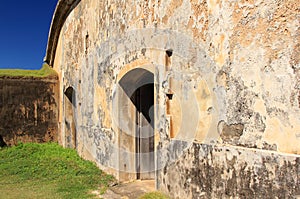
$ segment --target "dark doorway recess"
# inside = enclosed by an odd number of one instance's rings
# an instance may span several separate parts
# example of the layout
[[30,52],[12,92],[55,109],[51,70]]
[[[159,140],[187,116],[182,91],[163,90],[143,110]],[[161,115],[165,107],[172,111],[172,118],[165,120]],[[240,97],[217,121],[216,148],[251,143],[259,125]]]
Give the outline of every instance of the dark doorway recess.
[[0,147],[6,147],[7,145],[4,140],[2,136],[0,134]]
[[66,147],[76,149],[77,144],[76,131],[76,127],[75,122],[74,113],[76,106],[76,104],[75,91],[73,87],[69,87],[65,90],[64,94],[65,98],[64,103],[65,127],[65,143]]
[[136,179],[154,179],[155,175],[154,146],[154,84],[154,74],[147,70],[138,68],[128,72],[120,81],[119,83],[122,88],[126,94],[133,104],[136,109],[135,114],[135,118],[129,118],[135,121],[136,127],[131,130],[136,131],[131,134],[135,135],[135,149]]
[[67,98],[73,105],[74,107],[76,104],[75,96],[75,92],[73,88],[74,87],[68,87],[64,93]]

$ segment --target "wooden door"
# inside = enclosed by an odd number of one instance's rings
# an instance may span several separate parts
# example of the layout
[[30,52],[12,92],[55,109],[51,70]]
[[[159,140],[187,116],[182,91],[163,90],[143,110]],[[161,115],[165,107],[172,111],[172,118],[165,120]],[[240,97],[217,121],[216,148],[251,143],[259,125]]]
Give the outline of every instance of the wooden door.
[[137,175],[137,179],[154,179],[155,175],[154,149],[154,113],[153,109],[154,101],[154,84],[148,84],[139,88],[136,92],[136,106],[137,110],[136,117],[136,122],[137,126],[136,131],[136,159]]

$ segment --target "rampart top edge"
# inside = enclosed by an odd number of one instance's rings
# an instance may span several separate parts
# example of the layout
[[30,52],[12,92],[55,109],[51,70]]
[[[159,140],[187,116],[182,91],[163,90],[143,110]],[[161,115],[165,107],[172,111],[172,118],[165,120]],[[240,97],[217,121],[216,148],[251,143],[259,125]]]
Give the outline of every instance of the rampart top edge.
[[73,9],[78,5],[81,0],[58,0],[58,2],[53,15],[50,27],[47,46],[46,53],[44,60],[48,65],[52,67],[54,62],[56,50],[59,38],[59,35],[62,28],[68,16]]

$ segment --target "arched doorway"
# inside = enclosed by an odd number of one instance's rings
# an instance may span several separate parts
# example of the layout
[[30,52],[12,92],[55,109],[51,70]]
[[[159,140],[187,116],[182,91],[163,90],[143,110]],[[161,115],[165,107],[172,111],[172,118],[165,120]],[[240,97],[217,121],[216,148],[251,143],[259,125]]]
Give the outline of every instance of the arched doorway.
[[154,129],[154,74],[146,69],[137,68],[128,72],[120,79],[119,84],[120,91],[118,95],[119,119],[120,128],[119,139],[120,151],[119,155],[120,163],[120,180],[123,181],[137,179],[145,180],[146,179],[155,179],[155,164]]
[[76,107],[75,90],[72,88],[74,87],[69,87],[65,90],[64,95],[64,112],[65,118],[64,124],[65,140],[65,146],[69,148],[76,148],[76,129],[74,117],[74,108]]

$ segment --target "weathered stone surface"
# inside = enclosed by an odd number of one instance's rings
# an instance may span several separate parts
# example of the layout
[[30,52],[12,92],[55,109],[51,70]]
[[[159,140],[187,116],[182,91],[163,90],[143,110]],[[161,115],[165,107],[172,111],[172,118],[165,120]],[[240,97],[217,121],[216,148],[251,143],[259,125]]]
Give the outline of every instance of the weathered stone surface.
[[57,77],[45,78],[21,77],[0,77],[0,121],[1,121],[0,128],[0,137],[2,137],[6,145],[14,145],[19,142],[38,142],[57,141],[58,137],[58,81]]
[[[291,153],[299,153],[300,149],[299,140],[300,123],[299,118],[299,90],[298,86],[299,50],[299,7],[296,1],[292,0],[279,2],[273,1],[203,1],[199,2],[191,1],[124,1],[112,0],[107,3],[95,0],[59,2],[52,26],[46,59],[50,63],[59,71],[63,71],[63,85],[72,85],[76,89],[90,89],[89,103],[95,114],[99,111],[105,115],[104,120],[107,125],[111,117],[109,113],[110,99],[115,82],[118,75],[126,65],[138,60],[149,60],[160,75],[156,82],[159,86],[157,94],[161,95],[163,90],[162,83],[168,78],[162,67],[167,63],[163,60],[163,52],[169,49],[173,50],[171,66],[174,70],[168,75],[175,79],[175,87],[197,87],[200,81],[204,80],[206,85],[201,85],[194,92],[204,89],[209,91],[208,96],[205,100],[197,96],[196,104],[207,104],[207,110],[213,111],[200,118],[206,122],[199,122],[196,134],[197,140],[202,141],[207,137],[217,137],[217,124],[222,120],[228,125],[244,125],[243,133],[239,138],[220,140],[229,144],[254,148],[264,148],[268,146],[279,151]],[[172,130],[180,131],[181,119],[173,115]],[[177,81],[185,82],[186,85],[176,84]],[[77,95],[86,96],[83,92],[79,91]],[[175,72],[182,72],[182,77],[178,76]],[[102,101],[102,105],[96,103],[97,99]],[[176,102],[170,110],[177,108]],[[98,99],[100,94],[107,97]],[[195,85],[187,85],[189,82]]]
[[226,146],[216,145],[195,144],[177,161],[164,167],[165,173],[161,172],[159,178],[160,188],[164,191],[168,193],[174,198],[246,198],[293,198],[300,194],[300,157],[292,155],[275,153],[270,151]]
[[234,124],[228,125],[222,121],[219,123],[220,133],[221,139],[225,142],[234,143],[234,141],[238,141],[241,135],[243,134],[244,126],[243,124]]
[[51,65],[53,64],[55,52],[56,52],[56,48],[58,41],[59,35],[65,21],[70,13],[74,8],[80,1],[81,0],[58,0],[57,6],[55,10],[54,16],[52,20],[51,27],[49,33],[47,49],[46,55],[44,61],[49,63]]
[[[192,0],[143,1],[133,0],[111,0],[107,1],[93,0],[81,0],[70,12],[67,18],[57,9],[57,17],[62,16],[65,22],[60,30],[52,27],[55,43],[48,46],[46,59],[59,74],[60,84],[60,139],[62,145],[67,146],[69,141],[65,139],[70,135],[69,121],[74,121],[76,132],[76,149],[83,157],[95,161],[102,169],[113,174],[121,181],[136,179],[138,165],[136,161],[136,126],[140,124],[130,95],[119,83],[134,70],[146,70],[154,74],[154,109],[155,151],[158,187],[168,187],[164,190],[180,195],[191,197],[219,194],[224,190],[227,195],[243,197],[245,193],[257,192],[257,197],[263,197],[267,191],[272,191],[273,196],[289,197],[298,192],[299,182],[299,169],[295,169],[297,163],[286,154],[300,154],[300,137],[299,34],[299,3],[295,0],[280,1],[266,0],[233,1],[219,0],[196,1]],[[174,176],[172,170],[178,171],[180,178],[185,179],[193,171],[208,173],[193,178],[193,185],[185,188],[179,178],[166,182]],[[147,81],[142,71],[125,80],[131,91]],[[284,173],[284,163],[280,162],[277,169],[275,157],[286,161],[287,165],[291,164],[291,176],[275,175],[274,169]],[[76,103],[70,107],[64,93],[69,86],[74,89]],[[263,158],[269,158],[261,149],[272,151],[274,157],[268,167],[263,165]],[[218,153],[214,151],[214,146],[209,144],[227,144],[229,150]],[[213,153],[215,160],[207,164],[202,163],[201,158],[210,159],[208,153]],[[232,155],[230,164],[220,159],[227,155]],[[194,155],[194,150],[202,151],[199,147],[206,148],[202,155]],[[258,161],[247,163],[251,155]],[[181,164],[177,167],[165,166],[175,163]],[[181,155],[186,155],[189,160],[180,159]],[[228,166],[230,178],[225,176]],[[234,147],[252,148],[238,150]],[[194,141],[208,145],[193,144]],[[219,185],[213,179],[224,183]],[[268,178],[260,179],[268,173]],[[294,179],[288,186],[287,181]],[[272,184],[269,180],[274,180],[276,184]],[[199,196],[197,190],[203,190]],[[245,163],[246,172],[242,171]],[[283,195],[277,190],[283,190]]]

